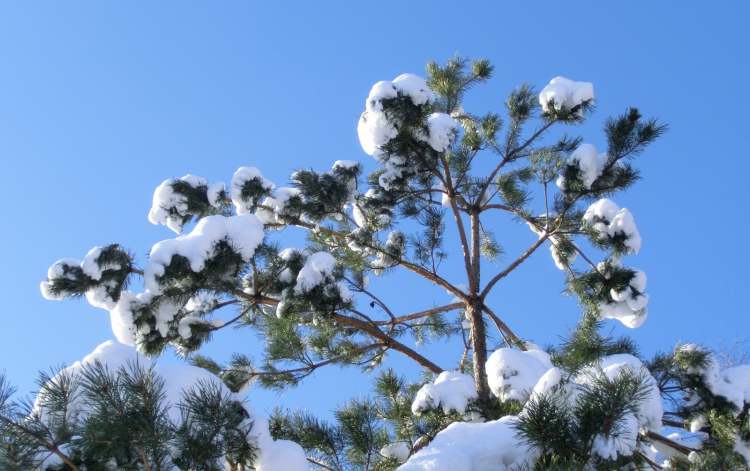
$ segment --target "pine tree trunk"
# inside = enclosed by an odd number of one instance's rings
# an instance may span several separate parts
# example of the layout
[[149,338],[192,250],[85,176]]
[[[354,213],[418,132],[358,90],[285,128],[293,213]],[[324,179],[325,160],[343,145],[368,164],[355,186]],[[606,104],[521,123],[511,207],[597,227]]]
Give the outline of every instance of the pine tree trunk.
[[471,333],[473,356],[473,374],[475,381],[475,385],[478,395],[478,403],[483,410],[490,399],[490,391],[487,380],[486,369],[487,354],[486,337],[486,329],[482,313],[481,305],[477,304],[470,305],[467,309],[467,316],[471,321]]
[[486,327],[484,322],[482,306],[483,302],[479,296],[480,276],[480,236],[479,231],[480,227],[478,210],[474,209],[470,214],[471,230],[471,272],[469,278],[470,302],[467,307],[467,316],[471,321],[471,334],[473,354],[473,370],[478,398],[478,403],[483,411],[490,401],[490,392],[486,372],[487,351],[486,338]]

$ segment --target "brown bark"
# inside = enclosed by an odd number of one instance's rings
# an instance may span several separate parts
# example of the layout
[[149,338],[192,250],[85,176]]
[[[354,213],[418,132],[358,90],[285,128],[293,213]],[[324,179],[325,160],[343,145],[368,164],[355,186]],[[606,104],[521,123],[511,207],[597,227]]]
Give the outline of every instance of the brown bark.
[[478,210],[474,209],[470,214],[471,232],[471,248],[472,260],[471,269],[469,273],[470,301],[467,307],[467,315],[471,323],[471,338],[473,354],[473,373],[480,407],[490,402],[490,391],[486,371],[487,352],[486,337],[486,328],[483,315],[483,300],[479,297],[480,275],[480,226]]
[[471,335],[474,379],[478,397],[479,404],[486,404],[490,399],[490,391],[487,379],[486,370],[487,353],[486,336],[486,328],[482,313],[481,305],[477,303],[472,303],[467,308],[467,316],[471,322]]
[[431,361],[414,350],[385,333],[375,326],[368,323],[362,320],[337,314],[333,314],[332,318],[342,324],[357,328],[359,330],[381,341],[387,347],[391,348],[400,352],[411,358],[421,365],[428,369],[432,372],[438,374],[444,371],[443,369]]

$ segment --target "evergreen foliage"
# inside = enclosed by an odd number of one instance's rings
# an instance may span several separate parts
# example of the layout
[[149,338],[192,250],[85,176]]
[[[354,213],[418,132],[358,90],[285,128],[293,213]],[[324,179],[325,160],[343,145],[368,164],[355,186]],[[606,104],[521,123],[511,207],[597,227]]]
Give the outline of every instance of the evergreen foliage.
[[[709,350],[684,345],[645,364],[632,340],[603,335],[603,321],[613,319],[638,328],[647,318],[646,274],[624,264],[624,257],[637,253],[642,242],[631,213],[609,200],[641,178],[633,160],[666,131],[666,126],[632,108],[604,122],[605,152],[601,153],[574,134],[549,135],[558,128],[570,129],[590,118],[595,104],[592,84],[556,77],[539,93],[526,83],[509,93],[504,109],[476,115],[463,109],[464,95],[491,78],[494,70],[489,61],[454,58],[444,64],[428,63],[426,80],[409,74],[374,84],[357,128],[363,148],[378,164],[367,176],[363,164],[338,160],[327,173],[305,168],[292,173],[289,187],[277,187],[253,167],[240,167],[228,188],[191,175],[164,181],[155,192],[149,219],[179,232],[195,222],[190,233],[155,244],[146,267],[136,267],[133,256],[117,245],[93,249],[82,262],[62,260],[51,267],[41,291],[49,300],[85,296],[93,305],[109,310],[117,339],[155,357],[169,347],[222,380],[226,388],[203,384],[184,393],[177,422],[168,416],[159,375],[135,365],[112,372],[102,365],[88,366],[80,376],[42,377],[39,398],[47,412],[41,417],[34,407],[14,402],[7,382],[0,380],[1,459],[4,469],[33,469],[51,452],[61,460],[46,469],[268,469],[257,459],[272,455],[251,432],[253,419],[233,396],[251,385],[282,389],[296,385],[322,367],[350,365],[371,373],[392,353],[406,356],[425,371],[423,379],[414,385],[392,370],[380,370],[371,395],[340,406],[329,423],[309,413],[280,408],[269,421],[272,436],[300,444],[312,469],[347,471],[458,469],[449,463],[465,463],[468,471],[496,469],[570,470],[659,469],[746,469],[750,451],[750,371],[721,369]],[[543,351],[519,335],[493,311],[487,295],[544,245],[563,274],[567,291],[579,298],[582,314],[578,325],[559,346]],[[368,286],[368,278],[403,269],[455,296],[453,303],[398,314]],[[266,344],[259,363],[238,352],[225,364],[200,354],[201,347],[227,325],[256,331]],[[521,254],[510,254],[491,228],[500,213],[531,229],[532,243]],[[459,338],[463,346],[452,369],[445,369],[420,352],[417,344],[435,338]],[[305,230],[309,238],[305,249],[280,248],[274,233],[292,227]],[[464,284],[451,283],[440,268],[450,254],[458,257],[464,268]],[[127,290],[129,280],[143,276],[146,291],[136,294]],[[488,346],[491,328],[503,339],[493,354]],[[478,439],[467,438],[481,427],[496,431]],[[86,414],[69,414],[72,403],[85,404]],[[457,241],[445,236],[448,224],[455,228]],[[601,253],[597,260],[585,252],[589,247]]]

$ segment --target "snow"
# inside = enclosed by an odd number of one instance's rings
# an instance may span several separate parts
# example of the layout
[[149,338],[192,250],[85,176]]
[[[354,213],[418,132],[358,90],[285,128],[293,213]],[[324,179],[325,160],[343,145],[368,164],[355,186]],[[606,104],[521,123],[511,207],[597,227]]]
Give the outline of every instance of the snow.
[[[723,397],[737,408],[736,413],[742,410],[745,404],[750,404],[750,365],[740,365],[728,368],[721,371],[718,362],[713,354],[707,352],[707,365],[701,370],[691,371],[694,373],[701,374],[705,383],[707,388],[715,395]],[[693,344],[681,345],[680,350],[685,351],[698,350],[702,351],[701,347]]]
[[368,111],[379,112],[383,110],[382,103],[383,100],[396,98],[398,95],[398,91],[391,81],[379,81],[373,85],[369,93],[366,101],[365,108]]
[[402,94],[409,97],[414,105],[421,106],[433,100],[433,93],[428,87],[425,80],[421,77],[414,74],[404,73],[395,78],[392,83],[395,88]]
[[550,392],[554,388],[560,384],[562,380],[562,371],[556,367],[552,367],[542,375],[534,386],[530,395],[529,400],[530,401],[537,399]]
[[273,195],[265,198],[261,203],[262,208],[258,208],[255,213],[259,220],[265,224],[278,224],[283,222],[283,218],[280,216],[283,212],[288,201],[292,197],[300,195],[300,190],[295,188],[287,187],[281,187],[274,190]]
[[360,228],[365,228],[367,224],[367,220],[364,213],[358,204],[355,202],[352,206],[352,216],[356,225]]
[[637,253],[641,247],[641,237],[631,212],[626,208],[621,208],[614,202],[606,198],[602,198],[589,206],[584,214],[583,219],[584,223],[591,228],[598,234],[600,238],[613,238],[619,235],[623,235],[625,239],[624,243],[627,248],[629,253]]
[[231,183],[231,199],[236,209],[238,215],[249,213],[257,203],[254,199],[245,200],[242,195],[242,191],[245,184],[250,181],[255,180],[265,189],[270,191],[274,188],[274,184],[263,177],[259,170],[255,167],[240,167],[234,172]]
[[417,393],[411,407],[413,413],[418,414],[424,411],[438,407],[442,407],[443,411],[447,414],[451,411],[455,411],[462,414],[465,413],[469,401],[476,398],[477,394],[472,376],[456,371],[444,371],[438,375],[434,382],[423,385]]
[[208,186],[207,193],[207,198],[211,206],[218,208],[221,206],[221,200],[226,194],[226,186],[224,182],[216,182]]
[[[214,375],[204,369],[184,363],[168,364],[153,362],[148,358],[141,355],[132,347],[110,340],[99,345],[88,355],[59,372],[49,381],[58,381],[64,375],[78,376],[86,365],[91,365],[98,361],[107,367],[112,372],[136,362],[142,368],[154,367],[155,373],[164,380],[164,399],[167,406],[167,414],[172,423],[179,423],[181,415],[178,405],[185,391],[202,384],[212,384],[217,386],[225,396],[243,403],[244,398],[237,393],[233,393]],[[259,449],[259,455],[254,465],[258,471],[305,471],[309,469],[304,452],[298,444],[284,440],[275,440],[270,436],[267,419],[256,417],[245,404],[246,409],[254,424],[248,435],[248,439],[254,440]],[[77,415],[83,418],[88,414],[79,396],[79,400],[74,400],[69,413],[70,418]],[[34,405],[34,411],[39,412],[44,419],[43,396],[37,396]]]
[[450,146],[455,138],[458,126],[458,123],[449,115],[445,113],[432,113],[427,119],[427,123],[429,134],[425,140],[436,152],[445,152]]
[[174,256],[179,255],[188,259],[192,271],[199,272],[204,268],[205,262],[214,255],[217,242],[226,240],[244,261],[249,261],[258,246],[262,241],[264,236],[262,223],[252,213],[229,217],[218,215],[208,216],[201,219],[190,233],[175,238],[162,241],[154,245],[151,250],[149,263],[145,270],[144,276],[146,288],[155,295],[160,294],[161,288],[156,278],[162,275]]
[[733,450],[737,453],[741,455],[745,460],[749,467],[750,465],[750,442],[745,442],[740,438],[736,436]]
[[631,456],[635,451],[637,446],[638,428],[638,422],[636,418],[632,413],[628,413],[621,419],[617,423],[613,428],[613,432],[606,436],[602,434],[597,434],[594,439],[592,446],[592,452],[604,459],[609,459],[613,460],[620,456]]
[[577,257],[577,253],[575,251],[566,258],[563,257],[557,245],[558,243],[559,237],[555,236],[551,236],[550,239],[552,243],[550,246],[550,253],[552,258],[555,265],[559,270],[563,271],[567,270],[568,265],[572,264]]
[[178,179],[169,179],[165,180],[155,189],[152,200],[152,205],[148,214],[148,220],[155,225],[165,225],[176,233],[182,232],[184,218],[188,215],[188,201],[186,196],[180,193],[174,192],[173,186],[178,180],[186,183],[195,188],[207,186],[207,182],[204,178],[188,174]]
[[[566,164],[576,166],[580,169],[581,180],[586,189],[590,189],[595,180],[600,176],[603,171],[607,158],[606,154],[600,154],[593,144],[584,143],[574,150],[568,158]],[[566,184],[564,175],[560,175],[555,184],[562,190],[566,190]]]
[[[83,274],[96,281],[100,280],[105,270],[117,270],[121,268],[118,264],[111,264],[99,265],[98,260],[103,248],[98,246],[91,249],[87,254],[82,261],[70,258],[61,259],[52,264],[48,269],[47,280],[40,282],[40,292],[45,299],[57,301],[65,299],[69,294],[64,292],[54,293],[51,290],[51,282],[55,279],[66,278],[70,280],[77,280],[76,276],[71,273],[72,269],[79,268],[83,271]],[[109,310],[115,305],[115,302],[106,290],[106,286],[102,285],[90,287],[85,293],[87,300],[92,306]]]
[[384,189],[388,191],[392,188],[393,182],[402,177],[405,169],[404,165],[407,161],[404,157],[396,155],[391,155],[388,159],[383,161],[384,172],[379,177],[378,184]]
[[578,384],[589,384],[593,375],[595,375],[600,371],[611,380],[616,380],[623,372],[628,371],[641,375],[648,392],[640,403],[636,418],[638,427],[644,427],[650,430],[659,431],[662,427],[662,421],[663,409],[660,392],[657,382],[639,359],[629,354],[616,354],[603,357],[597,362],[581,371],[574,380]]
[[259,418],[254,418],[255,422],[252,435],[259,448],[258,456],[254,464],[256,471],[309,471],[309,466],[304,451],[297,443],[286,440],[275,440],[270,436],[267,419]]
[[343,169],[350,170],[358,167],[359,165],[360,164],[356,161],[350,160],[336,160],[333,165],[332,169],[342,168]]
[[[616,380],[627,371],[640,375],[643,379],[645,388],[644,396],[639,403],[635,413],[627,413],[612,427],[611,433],[596,435],[591,449],[595,454],[605,459],[614,459],[620,456],[631,456],[636,450],[638,433],[643,429],[660,431],[662,427],[663,406],[657,382],[638,358],[628,354],[617,354],[604,357],[582,369],[567,382],[563,382],[564,372],[558,368],[553,367],[544,372],[533,387],[529,400],[540,397],[558,386],[563,388],[561,398],[570,407],[574,407],[582,391],[582,386],[590,386],[598,375],[603,374],[612,381]],[[522,417],[526,412],[527,404],[521,412]]]
[[[164,379],[165,391],[165,400],[168,405],[168,415],[171,420],[178,421],[180,417],[178,405],[183,391],[202,383],[215,383],[228,395],[232,394],[218,378],[206,370],[183,363],[164,365],[154,363],[149,359],[139,354],[134,348],[114,341],[109,340],[99,345],[90,353],[82,359],[63,369],[50,380],[57,381],[64,375],[76,376],[80,374],[86,366],[99,362],[107,367],[113,374],[120,368],[136,363],[143,368],[148,368],[154,364],[156,373]],[[87,412],[80,401],[74,401],[70,415],[79,413],[85,416]],[[44,412],[42,402],[43,396],[37,396],[34,406],[34,410]]]
[[307,258],[303,267],[298,274],[295,287],[295,293],[298,294],[306,293],[312,290],[317,286],[325,282],[328,278],[332,276],[336,263],[336,259],[328,252],[321,251],[314,253]]
[[84,258],[81,263],[81,268],[85,274],[95,280],[100,280],[104,268],[99,265],[97,261],[103,249],[103,248],[98,246],[93,248],[88,252]]
[[553,366],[547,353],[541,350],[531,349],[524,351],[508,348],[500,348],[491,354],[487,361],[486,366],[488,381],[492,393],[502,401],[513,400],[526,401],[540,378]]
[[365,111],[361,115],[358,124],[357,130],[360,143],[365,153],[372,156],[379,154],[379,149],[397,136],[398,132],[395,126],[388,119],[384,112]]
[[736,391],[737,402],[739,403],[740,397],[745,404],[750,404],[750,365],[740,365],[722,370],[721,377],[730,387]]
[[563,109],[570,110],[584,103],[594,99],[594,93],[593,84],[589,82],[579,82],[571,80],[561,76],[557,76],[550,81],[539,94],[539,102],[544,112],[548,113],[554,110],[559,111]]
[[337,283],[337,287],[339,294],[341,298],[344,302],[348,302],[352,300],[354,295],[345,282],[341,281]]
[[647,309],[649,298],[645,293],[647,278],[645,273],[639,270],[635,270],[635,274],[629,283],[628,287],[621,291],[610,290],[610,295],[614,301],[610,303],[600,303],[598,307],[601,318],[615,319],[619,321],[625,326],[631,328],[638,328],[645,322],[648,316]]
[[201,314],[206,313],[214,309],[218,303],[219,299],[216,294],[209,292],[201,291],[189,299],[184,307],[185,310],[192,313],[199,313]]
[[360,117],[357,130],[360,143],[366,154],[378,157],[381,148],[398,134],[396,123],[391,122],[384,111],[382,101],[395,98],[399,95],[409,97],[413,104],[417,106],[423,105],[431,101],[433,96],[424,79],[412,74],[402,74],[392,81],[379,81],[371,88],[365,103],[365,110]]
[[514,427],[517,421],[516,416],[506,416],[494,421],[479,423],[455,422],[439,433],[430,444],[413,455],[406,463],[399,467],[396,471],[506,471],[531,464],[536,455],[517,437]]
[[120,343],[131,346],[135,345],[135,340],[136,328],[134,323],[133,314],[136,308],[147,303],[151,298],[151,293],[141,293],[137,295],[129,291],[123,291],[118,302],[110,312],[110,318],[111,326],[114,336]]
[[[646,451],[654,461],[663,463],[672,458],[684,459],[684,455],[673,448],[661,442],[653,440],[648,448],[641,448],[642,451]],[[696,449],[701,449],[707,436],[705,433],[689,433],[672,432],[665,437],[677,443]],[[691,451],[688,455],[688,461],[695,462],[697,455],[696,451]],[[663,465],[665,469],[670,469],[670,466]]]
[[252,213],[229,217],[218,215],[204,217],[196,225],[191,232],[175,238],[159,242],[152,247],[149,262],[144,271],[144,280],[145,290],[138,294],[123,290],[117,303],[111,303],[103,307],[110,311],[110,320],[113,333],[119,342],[128,345],[135,345],[139,335],[146,335],[151,331],[138,332],[134,322],[134,312],[147,306],[151,309],[155,319],[155,329],[163,337],[168,336],[173,322],[181,309],[185,309],[186,315],[178,325],[178,334],[187,339],[191,333],[191,325],[200,322],[209,322],[197,316],[212,309],[219,300],[212,294],[204,292],[199,293],[182,304],[164,299],[154,304],[155,297],[161,294],[162,287],[158,278],[163,275],[175,256],[182,256],[188,260],[191,270],[198,273],[204,268],[206,261],[215,255],[216,246],[219,241],[226,241],[245,262],[249,261],[264,236],[262,223]]
[[408,443],[401,441],[391,443],[381,448],[380,453],[383,457],[396,459],[400,464],[406,461],[410,455],[411,449]]

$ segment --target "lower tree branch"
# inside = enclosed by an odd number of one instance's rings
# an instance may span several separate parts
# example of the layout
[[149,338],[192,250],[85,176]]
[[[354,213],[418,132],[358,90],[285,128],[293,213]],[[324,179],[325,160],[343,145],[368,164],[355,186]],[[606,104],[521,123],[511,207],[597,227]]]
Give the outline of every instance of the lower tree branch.
[[483,309],[488,315],[498,329],[503,335],[508,340],[522,350],[526,350],[524,342],[512,331],[508,325],[504,322],[485,304],[483,304]]
[[[454,295],[462,299],[467,299],[466,293],[459,289],[437,274],[430,271],[420,266],[402,259],[399,259],[398,264],[411,271],[444,288]],[[346,235],[335,230],[313,224],[298,221],[292,224],[292,225],[319,232],[342,241],[346,241]],[[382,250],[378,247],[366,245],[370,249],[375,250],[382,253]],[[268,226],[274,226],[273,224]]]
[[[424,367],[437,374],[442,373],[443,369],[419,353],[380,330],[376,324],[368,322],[336,313],[333,313],[331,318],[341,324],[353,327],[381,341],[384,346],[400,352],[411,358]],[[279,301],[275,299],[263,296],[249,295],[238,290],[235,294],[256,304],[262,304],[274,306],[278,305]]]
[[681,444],[662,435],[658,433],[651,431],[646,431],[645,436],[649,439],[661,443],[685,455],[689,455],[689,453],[694,451],[698,451],[697,449]]
[[432,372],[438,374],[444,371],[443,369],[428,359],[409,347],[383,332],[376,326],[362,320],[335,313],[331,317],[339,323],[353,327],[381,341],[385,346],[401,352]]
[[491,279],[479,295],[483,301],[496,283],[507,276],[529,257],[548,239],[551,234],[549,233],[545,233],[522,254],[507,267]]
[[392,318],[394,319],[380,321],[376,321],[375,324],[380,325],[390,325],[403,323],[441,313],[463,308],[465,307],[465,302],[458,302],[425,310],[406,315]]

